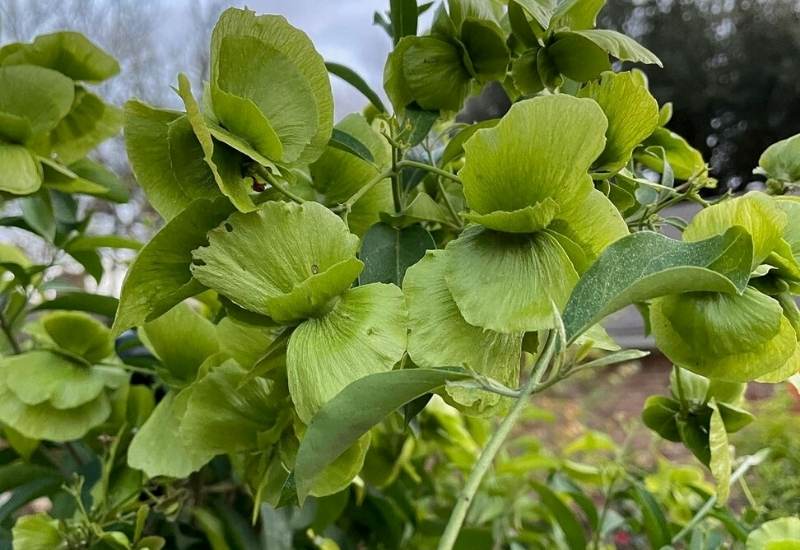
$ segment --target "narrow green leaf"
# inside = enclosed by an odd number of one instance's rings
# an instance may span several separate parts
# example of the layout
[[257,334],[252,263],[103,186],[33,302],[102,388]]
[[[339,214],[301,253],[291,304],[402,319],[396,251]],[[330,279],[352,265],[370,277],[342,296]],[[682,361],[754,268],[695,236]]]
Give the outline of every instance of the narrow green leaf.
[[411,147],[416,146],[424,140],[438,118],[440,112],[433,110],[425,110],[414,104],[406,107],[404,123],[408,127],[401,134],[400,139],[404,141]]
[[671,545],[671,534],[668,523],[658,503],[653,495],[638,483],[635,483],[631,488],[629,493],[631,497],[638,505],[642,514],[642,519],[647,537],[650,543],[650,547],[659,549],[663,547]]
[[553,516],[563,532],[568,546],[572,550],[582,550],[586,548],[587,541],[582,526],[573,513],[550,488],[537,482],[533,482],[532,487],[538,493],[542,503]]
[[748,282],[752,255],[752,239],[742,228],[734,227],[725,233],[706,240],[694,242],[680,242],[653,232],[640,232],[624,238],[610,245],[584,275],[576,286],[568,302],[563,316],[568,338],[571,342],[588,328],[609,314],[629,304],[673,293],[704,291],[741,293]]
[[416,35],[418,18],[418,9],[416,0],[390,0],[390,15],[393,40],[395,45],[405,36],[411,36]]
[[313,485],[315,477],[376,424],[393,411],[425,394],[443,388],[446,382],[468,379],[468,375],[460,371],[440,369],[409,369],[384,372],[366,376],[353,382],[323,406],[311,421],[298,450],[294,471],[298,496],[302,503]]
[[54,215],[52,202],[47,191],[43,189],[38,193],[24,197],[20,201],[22,208],[22,215],[24,219],[35,232],[47,240],[51,242],[55,239],[56,231],[56,221]]
[[328,145],[337,149],[339,149],[354,155],[367,162],[374,163],[374,158],[368,147],[365,145],[354,136],[337,128],[334,128]]
[[325,66],[330,73],[342,79],[355,88],[365,96],[375,108],[384,113],[388,111],[377,93],[373,91],[363,78],[350,68],[340,64],[332,62],[326,62]]

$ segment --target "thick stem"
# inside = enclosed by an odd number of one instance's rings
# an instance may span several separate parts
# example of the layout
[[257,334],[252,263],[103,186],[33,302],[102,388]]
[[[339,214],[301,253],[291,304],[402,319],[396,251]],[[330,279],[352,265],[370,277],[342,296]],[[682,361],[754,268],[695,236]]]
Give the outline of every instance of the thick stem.
[[482,481],[492,464],[494,459],[526,405],[531,394],[535,392],[556,350],[558,339],[557,331],[551,331],[548,336],[542,352],[534,365],[530,378],[509,413],[502,421],[483,450],[468,477],[455,505],[438,545],[438,550],[451,550],[456,541],[472,501]]
[[424,170],[452,180],[461,183],[460,177],[450,172],[425,163],[409,160],[403,160],[397,163],[397,168],[416,168]]

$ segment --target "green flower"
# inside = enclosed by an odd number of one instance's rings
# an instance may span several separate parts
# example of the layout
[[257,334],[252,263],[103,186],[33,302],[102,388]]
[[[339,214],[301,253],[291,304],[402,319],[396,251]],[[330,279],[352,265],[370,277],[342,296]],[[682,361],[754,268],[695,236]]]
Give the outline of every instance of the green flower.
[[564,305],[578,277],[606,246],[627,233],[625,222],[605,195],[595,189],[588,171],[606,147],[607,120],[596,101],[559,95],[517,102],[495,128],[478,130],[465,144],[465,165],[460,173],[469,210],[465,217],[476,224],[447,246],[445,280],[462,316],[468,324],[503,333],[533,331],[549,327],[552,323],[551,301],[560,307]]
[[0,359],[0,420],[29,438],[56,441],[66,441],[81,438],[92,429],[106,421],[111,413],[111,393],[127,383],[127,374],[120,368],[97,363],[111,359],[113,352],[113,341],[107,328],[87,315],[79,312],[55,312],[44,316],[36,325],[28,329],[40,347],[34,350]]
[[787,229],[787,218],[775,199],[760,193],[751,193],[742,197],[717,204],[700,212],[684,231],[684,239],[694,241],[721,234],[734,225],[742,227],[752,236],[754,248],[750,285],[741,295],[710,292],[671,295],[655,300],[650,309],[652,330],[659,348],[677,365],[712,379],[742,382],[758,379],[778,382],[800,370],[800,353],[798,343],[796,305],[778,295],[771,296],[757,289],[763,286],[758,275],[775,270],[777,276],[796,273],[797,261],[783,235],[791,236]]
[[478,86],[490,81],[504,78],[509,59],[509,53],[505,43],[505,35],[492,11],[484,11],[480,5],[459,0],[449,0],[449,14],[443,4],[438,8],[429,36],[405,36],[390,54],[385,67],[384,78],[384,87],[396,110],[400,111],[413,101],[426,110],[459,111],[466,97]]
[[230,8],[223,13],[213,31],[210,56],[211,77],[201,106],[195,98],[185,75],[180,75],[178,90],[186,109],[185,113],[156,109],[136,100],[126,103],[126,145],[134,172],[156,210],[168,220],[184,210],[193,199],[226,196],[240,212],[250,212],[256,208],[251,196],[253,180],[247,174],[248,165],[260,165],[277,177],[291,178],[289,168],[311,163],[321,156],[331,135],[333,122],[333,105],[329,79],[323,60],[307,36],[280,16],[268,15],[256,16],[253,11]]
[[43,185],[63,191],[103,196],[112,200],[125,200],[125,195],[114,176],[103,178],[80,170],[88,162],[84,156],[100,143],[116,134],[123,122],[120,110],[106,103],[85,88],[83,83],[98,83],[118,74],[119,66],[115,60],[79,33],[59,32],[37,37],[31,44],[13,43],[0,49],[0,191],[16,195],[27,195],[35,192]]

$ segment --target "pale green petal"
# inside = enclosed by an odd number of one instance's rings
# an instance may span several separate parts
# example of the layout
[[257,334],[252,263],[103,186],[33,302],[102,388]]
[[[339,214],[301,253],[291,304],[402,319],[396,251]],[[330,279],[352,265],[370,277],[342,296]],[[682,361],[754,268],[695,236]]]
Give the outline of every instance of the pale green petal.
[[148,477],[165,476],[183,479],[198,470],[216,455],[203,449],[198,449],[191,445],[186,445],[179,435],[180,423],[186,409],[187,402],[191,394],[191,387],[178,393],[168,392],[158,404],[142,427],[135,434],[128,449],[128,465],[132,468],[143,471]]
[[255,205],[250,197],[248,185],[242,176],[243,157],[234,150],[223,144],[215,144],[205,118],[192,94],[190,82],[184,74],[179,74],[179,93],[185,105],[188,120],[202,148],[205,162],[209,167],[220,190],[225,195],[229,198],[239,211],[248,212],[255,209]]
[[509,233],[533,233],[546,228],[560,210],[559,204],[548,196],[542,201],[515,211],[497,211],[485,214],[481,214],[474,212],[468,212],[463,215],[466,220],[477,223],[494,230]]
[[[385,139],[373,129],[362,115],[350,114],[337,124],[336,128],[354,137],[367,147],[374,160],[370,163],[350,153],[328,145],[320,158],[310,166],[313,188],[323,196],[322,202],[328,205],[337,205],[345,202],[362,187],[375,179],[391,163],[391,147]],[[348,226],[356,235],[363,235],[369,227],[380,220],[380,212],[393,211],[393,203],[390,180],[388,178],[376,186],[357,201],[348,215]]]
[[534,98],[516,103],[495,127],[478,130],[465,144],[465,165],[460,173],[468,206],[474,211],[483,214],[499,211],[513,212],[538,203],[549,197],[561,204],[588,192],[592,188],[588,170],[592,163],[602,151],[605,144],[606,119],[597,103],[588,99],[579,99],[565,95]]
[[578,97],[589,97],[599,104],[608,120],[606,148],[595,162],[595,169],[599,171],[615,172],[626,165],[630,159],[633,149],[652,133],[658,125],[659,114],[658,103],[650,93],[646,85],[631,72],[616,73],[604,72],[599,81],[590,83],[578,92]]
[[35,192],[41,187],[43,175],[41,166],[34,155],[25,146],[0,143],[0,192],[5,192],[17,195],[27,195]]
[[13,548],[19,550],[52,550],[62,548],[63,541],[59,530],[59,521],[43,513],[24,515],[17,520],[12,529],[13,543]]
[[479,82],[487,82],[493,80],[502,80],[505,76],[509,60],[509,52],[505,42],[504,33],[498,24],[489,20],[483,19],[467,18],[461,26],[460,37],[469,58],[470,64],[474,70],[475,76]]
[[309,493],[313,496],[320,497],[336,494],[347,488],[356,476],[361,472],[370,444],[370,435],[366,434],[327,467],[316,477]]
[[406,311],[402,292],[394,285],[375,283],[354,288],[345,293],[330,312],[321,317],[308,320],[299,325],[290,338],[287,353],[287,368],[290,391],[298,416],[307,424],[321,406],[351,382],[369,374],[390,370],[401,358],[406,348]]
[[703,174],[708,171],[701,153],[690,145],[683,137],[665,128],[657,128],[650,137],[645,140],[644,144],[648,149],[652,148],[660,153],[654,154],[637,154],[636,159],[648,167],[661,173],[663,169],[663,162],[659,148],[663,148],[667,156],[667,160],[673,170],[675,179],[687,180],[694,176]]
[[58,409],[47,403],[35,405],[25,405],[7,386],[7,370],[0,368],[0,422],[13,426],[16,431],[29,438],[54,441],[67,441],[81,438],[93,428],[103,423],[111,413],[111,406],[105,393],[101,393],[97,398],[74,408]]
[[182,211],[195,199],[204,198],[212,199],[221,195],[211,171],[204,161],[204,153],[186,116],[172,111],[156,109],[137,101],[128,101],[125,106],[125,139],[128,156],[135,176],[154,209],[168,221]]
[[763,383],[771,383],[775,384],[784,382],[791,377],[799,372],[800,372],[800,344],[798,344],[790,358],[780,367],[757,378],[756,381]]
[[0,66],[0,112],[25,118],[29,123],[34,137],[48,132],[57,126],[58,122],[67,115],[73,103],[74,95],[74,84],[72,80],[51,69],[29,65]]
[[743,295],[716,293],[690,293],[670,295],[659,299],[659,311],[671,324],[673,329],[687,345],[710,355],[727,355],[756,348],[763,345],[777,335],[781,327],[783,315],[783,311],[778,301],[751,288],[747,288]]
[[59,348],[84,359],[89,363],[96,363],[112,354],[114,350],[114,343],[110,331],[106,326],[89,315],[81,312],[64,311],[47,314],[40,319],[40,323],[49,340]]
[[211,90],[214,113],[216,117],[224,127],[238,137],[242,139],[258,153],[271,161],[281,161],[284,157],[284,149],[279,136],[264,114],[252,100],[229,93],[221,89],[217,85],[212,85]]
[[741,226],[752,236],[754,248],[753,269],[762,263],[772,251],[778,247],[788,218],[772,198],[760,192],[752,192],[741,197],[721,202],[701,211],[693,218],[683,234],[683,239],[689,241],[698,241],[724,232],[734,226]]
[[227,361],[193,384],[180,425],[180,435],[185,445],[200,453],[219,454],[258,450],[277,441],[283,428],[291,421],[287,390],[278,388],[276,382],[259,377],[248,378],[247,372],[232,361]]
[[143,325],[138,334],[147,347],[161,362],[168,383],[178,386],[188,383],[195,379],[198,370],[205,360],[219,351],[216,326],[186,303],[181,303],[160,317]]
[[[444,278],[446,250],[428,251],[425,257],[407,271],[403,284],[409,315],[408,353],[414,364],[420,367],[464,367],[489,377],[509,387],[518,386],[523,333],[503,334],[470,325],[464,319],[451,295]],[[473,412],[491,411],[501,400],[500,396],[480,390],[452,387],[448,386],[448,391],[453,399],[463,405],[471,405]]]
[[774,199],[786,216],[787,223],[784,229],[783,238],[789,245],[795,258],[800,262],[800,197],[792,196],[779,196]]
[[408,44],[404,46],[401,60],[403,79],[412,99],[416,101],[422,109],[431,110],[459,111],[467,95],[470,75],[462,61],[462,53],[458,47],[448,42],[432,37],[407,37],[402,41]]
[[309,164],[318,158],[330,137],[333,123],[333,103],[329,78],[323,60],[306,34],[290,25],[283,16],[269,15],[256,16],[253,11],[231,8],[222,13],[213,31],[211,49],[211,82],[231,93],[253,101],[265,115],[281,139],[284,148],[282,161]]
[[749,533],[746,543],[746,550],[797,550],[800,546],[800,518],[796,517],[783,517],[766,522],[756,529]]
[[[781,367],[794,353],[797,343],[795,331],[786,317],[780,316],[777,334],[758,345],[759,336],[745,335],[741,333],[725,333],[726,327],[751,327],[755,324],[738,311],[739,302],[750,302],[753,296],[739,296],[720,294],[712,294],[704,300],[714,313],[706,317],[706,322],[686,320],[682,318],[670,319],[663,310],[664,298],[655,301],[650,308],[651,327],[658,347],[675,364],[709,378],[737,382],[751,381]],[[687,335],[691,328],[703,329],[706,334],[723,335],[721,343],[693,337],[688,343],[678,330]],[[748,346],[736,344],[738,338],[749,338]],[[767,328],[755,327],[760,333],[761,339],[767,332]],[[756,292],[748,288],[748,295]]]
[[798,134],[777,142],[768,147],[762,154],[759,160],[760,169],[770,177],[787,182],[793,182],[800,181],[800,134]]
[[118,108],[102,101],[98,96],[80,87],[76,89],[74,101],[70,111],[58,124],[49,135],[49,145],[59,161],[65,164],[70,164],[81,159],[102,142],[116,135],[122,127],[123,119],[122,111]]
[[27,405],[38,405],[46,402],[55,409],[71,409],[96,399],[103,391],[106,385],[106,379],[91,367],[78,364],[58,354],[48,351],[31,351],[26,353],[0,359],[0,369],[5,370],[6,385],[20,401]]
[[539,330],[553,326],[553,312],[551,301],[561,309],[565,304],[579,277],[565,251],[554,237],[545,232],[528,235],[503,234],[472,226],[446,247],[446,281],[462,315],[469,324],[504,333]]
[[40,35],[31,44],[23,44],[11,54],[2,59],[2,65],[37,65],[55,70],[75,80],[91,82],[101,82],[119,73],[120,67],[116,60],[80,33],[68,31],[62,31],[50,34]]
[[406,52],[415,42],[414,37],[404,37],[394,48],[388,55],[384,69],[383,80],[384,89],[392,104],[396,112],[402,112],[404,108],[414,100],[411,90],[409,88],[404,75],[403,62],[403,58]]
[[229,316],[222,319],[216,326],[217,334],[221,351],[233,359],[240,365],[248,370],[260,362],[273,343],[286,328],[281,326],[262,326],[252,325]]
[[549,229],[565,236],[581,247],[589,263],[597,258],[606,247],[629,233],[627,225],[619,212],[613,204],[601,191],[594,189],[583,198],[564,203]]
[[267,315],[279,322],[303,319],[321,311],[329,300],[345,291],[361,271],[362,264],[354,258],[359,239],[350,233],[340,218],[318,203],[308,202],[301,205],[282,202],[268,202],[257,211],[247,214],[235,213],[219,227],[209,232],[209,246],[194,251],[195,263],[192,267],[193,275],[203,284],[221,293],[245,309]]

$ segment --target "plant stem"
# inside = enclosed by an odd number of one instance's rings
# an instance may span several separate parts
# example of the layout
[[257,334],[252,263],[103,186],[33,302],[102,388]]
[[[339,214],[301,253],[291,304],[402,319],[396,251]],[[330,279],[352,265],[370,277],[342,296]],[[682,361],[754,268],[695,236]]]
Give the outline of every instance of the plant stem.
[[528,398],[537,388],[555,353],[558,342],[558,336],[556,331],[550,331],[542,351],[534,365],[530,378],[517,399],[508,415],[504,418],[484,448],[469,475],[455,505],[438,545],[438,550],[451,550],[456,541],[472,501],[484,477],[492,465],[493,461],[520,415],[528,403]]
[[15,354],[20,354],[21,350],[19,345],[14,336],[10,326],[7,322],[5,316],[0,312],[0,327]]
[[452,180],[461,183],[461,179],[456,175],[448,171],[436,167],[426,163],[409,160],[403,160],[397,163],[397,168],[416,168],[424,170]]
[[438,189],[440,193],[450,215],[453,220],[457,225],[459,229],[463,228],[463,222],[453,206],[445,190],[440,178],[437,178],[437,183]]
[[376,185],[385,179],[393,175],[393,170],[386,170],[375,177],[353,194],[343,205],[346,212],[349,212],[353,205],[365,195],[370,190]]

